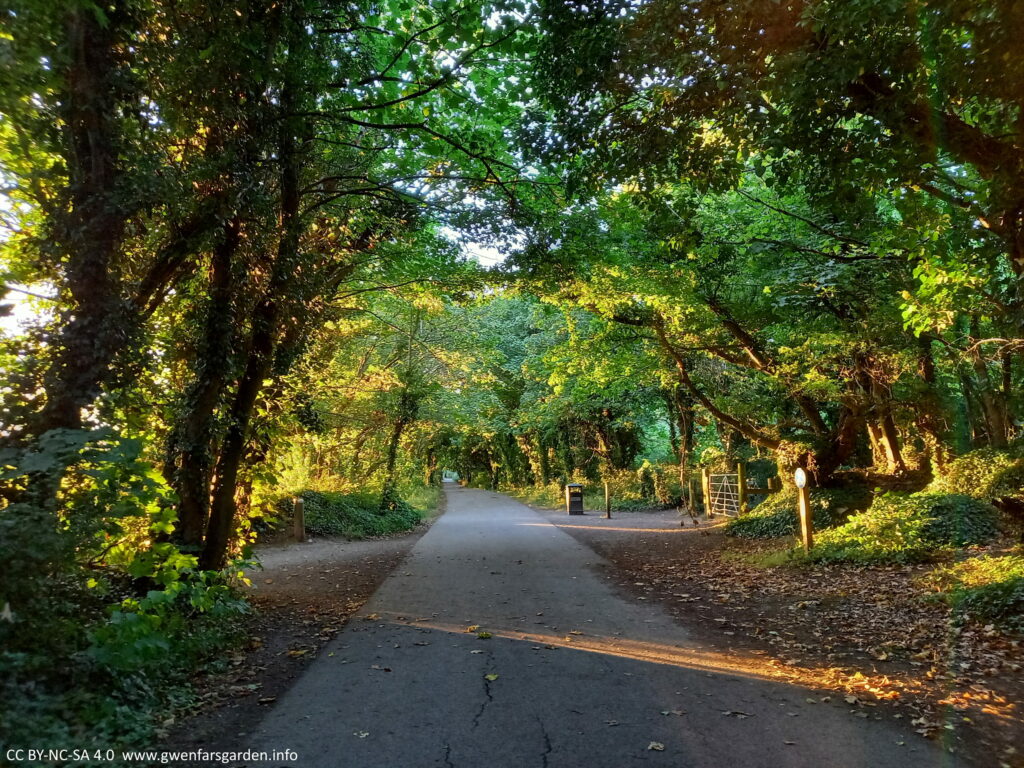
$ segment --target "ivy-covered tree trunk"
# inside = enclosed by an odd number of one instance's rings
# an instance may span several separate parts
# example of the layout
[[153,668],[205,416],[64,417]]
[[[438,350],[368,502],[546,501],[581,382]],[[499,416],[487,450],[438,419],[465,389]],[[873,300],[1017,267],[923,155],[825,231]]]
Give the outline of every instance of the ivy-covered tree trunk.
[[82,409],[95,401],[114,361],[134,331],[135,318],[121,292],[115,265],[123,243],[127,221],[136,203],[126,189],[119,156],[119,116],[126,98],[125,87],[129,81],[121,71],[125,29],[130,19],[123,6],[109,9],[101,16],[83,4],[69,11],[66,24],[68,59],[61,105],[65,135],[62,158],[68,173],[67,206],[56,225],[56,238],[66,254],[64,269],[71,305],[62,328],[52,343],[56,353],[44,379],[46,402],[30,430],[37,435],[55,428],[78,429],[82,424]]
[[240,243],[240,222],[236,219],[225,224],[221,241],[214,249],[211,259],[209,297],[205,313],[205,333],[197,351],[194,367],[194,378],[185,397],[183,408],[169,442],[165,475],[178,496],[176,536],[184,545],[197,548],[202,544],[208,515],[213,465],[217,410],[227,384],[233,359],[235,316],[233,309],[234,289],[234,259]]
[[546,485],[550,482],[551,478],[550,462],[548,448],[542,436],[538,433],[535,437],[535,441],[538,458],[538,465],[539,479],[542,485]]
[[694,431],[695,424],[692,399],[686,396],[684,392],[677,387],[666,393],[670,414],[670,423],[675,423],[676,441],[675,449],[677,461],[680,485],[685,487],[693,449]]
[[948,430],[943,419],[943,406],[937,386],[935,361],[932,352],[932,336],[925,334],[917,338],[918,352],[918,373],[923,389],[915,404],[915,423],[922,435],[926,448],[926,457],[931,463],[933,471],[942,472],[947,462],[949,450],[947,443]]
[[284,307],[292,301],[291,291],[304,226],[301,211],[300,169],[301,165],[300,140],[305,124],[300,112],[302,80],[301,69],[308,50],[308,35],[305,29],[301,3],[294,2],[289,5],[289,16],[286,21],[288,58],[285,64],[280,103],[281,116],[278,144],[280,232],[277,250],[270,268],[270,277],[254,312],[247,361],[228,414],[227,425],[216,467],[205,540],[200,559],[201,568],[217,570],[225,565],[235,521],[237,480],[247,441],[249,426],[256,401],[272,369]]
[[381,496],[380,513],[393,509],[398,500],[397,493],[397,461],[402,437],[406,428],[414,421],[416,415],[417,403],[415,398],[406,387],[401,393],[398,406],[398,412],[388,443],[385,466],[384,482]]
[[833,481],[834,475],[847,460],[855,454],[858,437],[863,434],[865,419],[863,409],[856,405],[844,404],[841,408],[834,428],[830,432],[821,449],[813,454],[803,466],[813,472],[817,486],[828,487]]

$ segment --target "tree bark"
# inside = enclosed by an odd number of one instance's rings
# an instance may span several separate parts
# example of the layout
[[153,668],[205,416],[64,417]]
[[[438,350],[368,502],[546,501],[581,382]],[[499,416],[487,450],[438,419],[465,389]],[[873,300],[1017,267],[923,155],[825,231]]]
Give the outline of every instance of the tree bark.
[[[978,383],[977,396],[986,422],[990,445],[998,449],[1004,448],[1008,445],[1009,429],[1007,404],[1002,392],[993,382],[989,372],[987,361],[983,358],[980,347],[974,345],[969,355]],[[972,317],[970,324],[970,335],[973,341],[980,338],[979,323],[977,317]]]
[[398,412],[388,444],[386,458],[384,482],[381,497],[380,512],[383,513],[393,508],[397,498],[397,460],[402,437],[405,430],[414,419],[418,403],[407,388],[401,392],[398,408]]
[[195,361],[195,377],[185,398],[185,409],[169,442],[165,475],[178,496],[177,515],[178,519],[177,538],[184,545],[197,548],[202,544],[209,509],[215,433],[215,412],[222,399],[227,382],[233,356],[235,315],[232,309],[234,294],[234,260],[240,241],[240,222],[236,219],[225,224],[222,239],[213,252],[211,262],[210,294],[206,310],[205,333]]
[[55,428],[77,429],[82,427],[82,409],[95,401],[115,359],[133,333],[136,319],[122,296],[116,266],[134,203],[127,203],[119,192],[124,177],[119,161],[118,113],[124,97],[118,52],[127,19],[122,9],[111,10],[104,24],[89,7],[81,6],[69,11],[66,26],[69,58],[61,104],[65,127],[63,158],[68,172],[68,206],[57,225],[56,236],[67,256],[65,270],[72,306],[53,345],[56,355],[43,380],[47,400],[28,430],[34,437]]
[[308,41],[299,3],[292,3],[289,8],[290,18],[286,21],[288,59],[286,63],[280,99],[281,118],[279,129],[278,151],[280,199],[280,238],[266,289],[254,312],[248,358],[229,413],[228,424],[217,463],[206,536],[200,559],[201,568],[219,571],[226,562],[236,511],[235,493],[239,469],[245,448],[253,409],[264,382],[272,368],[283,303],[291,298],[289,288],[294,278],[303,226],[301,213],[299,133],[303,126],[302,118],[298,116],[302,84],[301,67],[306,57]]

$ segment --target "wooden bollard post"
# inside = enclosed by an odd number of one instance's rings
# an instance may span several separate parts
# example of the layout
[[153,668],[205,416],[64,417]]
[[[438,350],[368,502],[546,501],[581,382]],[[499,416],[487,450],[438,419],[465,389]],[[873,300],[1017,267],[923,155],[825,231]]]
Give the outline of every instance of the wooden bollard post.
[[708,468],[704,467],[701,471],[701,476],[703,499],[704,510],[707,517],[713,517],[713,512],[711,504],[711,489],[710,472]]
[[610,485],[608,481],[604,481],[605,508],[605,519],[611,519],[611,498]]
[[748,510],[748,498],[747,487],[746,468],[744,462],[739,462],[736,467],[737,471],[738,514],[745,514]]
[[304,511],[304,500],[300,497],[296,497],[293,502],[293,531],[296,541],[301,542],[306,542]]
[[809,490],[807,486],[808,479],[804,469],[798,468],[795,472],[794,480],[797,488],[798,500],[798,511],[800,520],[802,543],[806,554],[813,548],[813,514],[809,498]]

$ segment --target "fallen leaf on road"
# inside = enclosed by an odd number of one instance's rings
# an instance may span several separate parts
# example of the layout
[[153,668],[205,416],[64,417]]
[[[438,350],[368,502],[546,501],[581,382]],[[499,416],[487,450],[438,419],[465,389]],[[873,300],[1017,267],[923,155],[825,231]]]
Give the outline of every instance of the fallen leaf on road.
[[482,632],[478,632],[477,635],[478,639],[489,639],[493,637],[492,633],[484,631]]
[[300,657],[308,653],[308,649],[297,649],[293,650],[290,650],[287,652],[289,656],[296,657]]
[[277,699],[276,695],[275,697],[266,697],[258,699],[258,704],[266,704],[273,703]]
[[723,716],[731,716],[736,717],[740,719],[745,719],[754,715],[740,711],[730,711],[721,712]]
[[481,654],[484,652],[481,650],[471,650],[470,653],[473,654]]
[[648,746],[646,750],[653,751],[665,751],[665,746],[661,743],[651,741]]
[[362,618],[367,621],[374,621],[380,619],[380,615],[376,613],[367,615]]
[[665,716],[671,716],[669,715],[680,716],[686,714],[686,712],[682,710],[664,710],[660,713]]
[[492,673],[484,676],[484,677],[487,681],[492,682],[498,679],[500,675]]
[[379,665],[371,665],[371,669],[379,671],[391,672],[392,671],[390,667],[386,667]]
[[357,731],[352,734],[359,738],[363,739],[369,736],[369,732],[365,731]]

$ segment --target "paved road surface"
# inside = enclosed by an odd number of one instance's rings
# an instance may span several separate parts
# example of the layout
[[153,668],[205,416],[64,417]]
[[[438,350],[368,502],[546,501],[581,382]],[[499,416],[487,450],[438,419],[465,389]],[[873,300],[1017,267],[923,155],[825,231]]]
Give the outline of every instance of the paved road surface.
[[[300,756],[291,765],[313,768],[619,768],[633,765],[663,768],[900,767],[953,765],[950,754],[886,721],[855,718],[842,706],[806,702],[824,694],[761,677],[754,663],[745,664],[699,646],[657,606],[620,597],[593,568],[599,557],[529,508],[500,494],[448,486],[448,509],[364,608],[361,614],[327,647],[288,694],[276,702],[250,742],[259,749],[292,749]],[[482,640],[469,626],[494,634]]]

